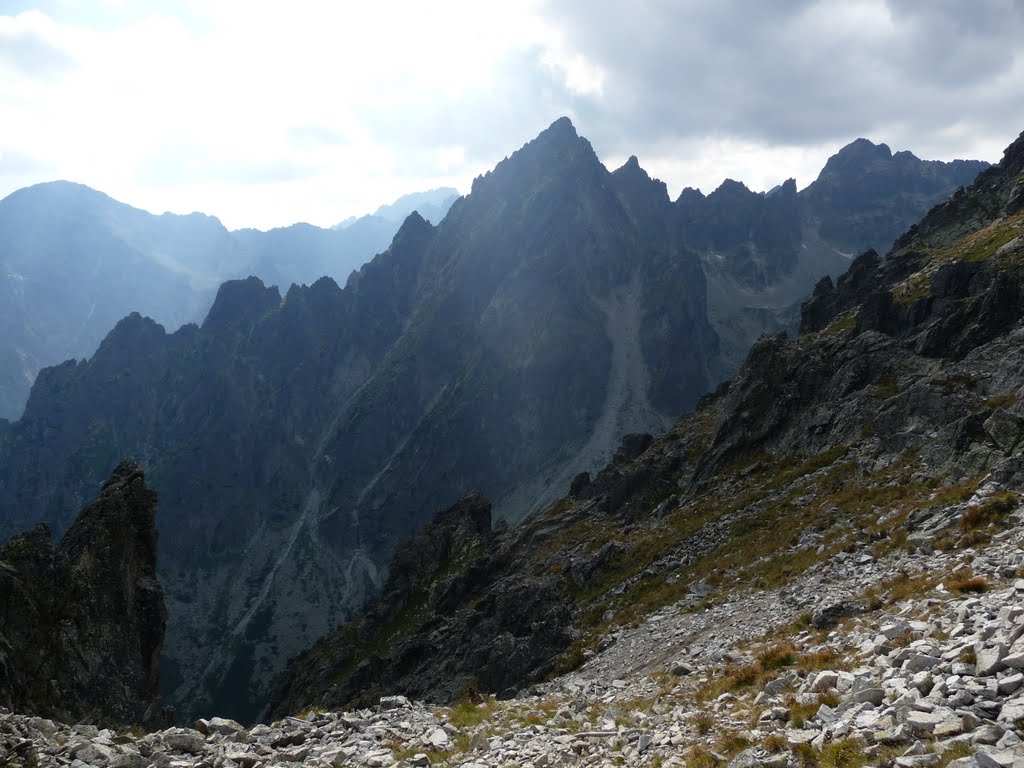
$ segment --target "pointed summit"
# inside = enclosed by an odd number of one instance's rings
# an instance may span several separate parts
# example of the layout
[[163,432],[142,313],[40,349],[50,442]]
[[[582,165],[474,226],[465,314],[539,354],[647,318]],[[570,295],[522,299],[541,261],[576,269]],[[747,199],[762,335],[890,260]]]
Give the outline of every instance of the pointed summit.
[[677,205],[682,207],[693,206],[697,205],[703,202],[706,198],[699,188],[685,187],[681,192],[676,201]]
[[631,207],[636,208],[637,205],[660,207],[670,202],[666,184],[658,179],[653,179],[640,165],[637,157],[633,154],[623,165],[611,174],[618,188],[626,198],[630,200]]
[[280,304],[281,296],[276,286],[266,287],[260,279],[253,275],[243,280],[230,280],[221,285],[213,304],[203,324],[203,328],[207,330],[232,326],[240,330],[251,327],[261,317],[275,308]]
[[624,164],[613,172],[613,176],[622,179],[634,179],[646,181],[648,182],[652,180],[650,176],[641,166],[636,155],[631,155]]
[[866,138],[858,138],[841,149],[827,161],[818,178],[820,180],[853,173],[861,173],[866,167],[889,163],[893,159],[893,155],[887,144],[875,144]]
[[752,191],[742,182],[727,178],[708,196],[708,200],[720,203],[727,201],[739,201],[748,199],[757,195]]
[[494,183],[531,186],[540,178],[557,173],[583,177],[588,175],[595,176],[606,172],[589,142],[579,135],[568,117],[560,117],[536,137],[497,165],[493,170],[474,180],[471,193],[475,194]]
[[578,134],[573,124],[568,116],[562,116],[557,119],[537,137],[541,138],[548,135],[559,137],[569,140],[579,138]]

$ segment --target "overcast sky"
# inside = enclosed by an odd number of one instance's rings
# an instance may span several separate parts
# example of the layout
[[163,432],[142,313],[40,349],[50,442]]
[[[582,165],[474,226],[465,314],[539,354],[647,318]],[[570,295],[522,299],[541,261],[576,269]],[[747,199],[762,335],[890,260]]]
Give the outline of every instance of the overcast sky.
[[324,226],[369,211],[401,194],[449,184],[467,192],[471,181],[565,113],[611,169],[635,153],[648,172],[665,180],[673,197],[686,185],[710,191],[727,176],[764,190],[792,175],[805,187],[836,149],[860,135],[932,160],[967,157],[998,161],[1004,147],[1024,128],[1024,0],[675,0],[337,1],[190,0],[0,0],[0,196],[32,183],[59,178],[80,181],[148,211],[210,212],[230,227],[266,228],[304,220]]

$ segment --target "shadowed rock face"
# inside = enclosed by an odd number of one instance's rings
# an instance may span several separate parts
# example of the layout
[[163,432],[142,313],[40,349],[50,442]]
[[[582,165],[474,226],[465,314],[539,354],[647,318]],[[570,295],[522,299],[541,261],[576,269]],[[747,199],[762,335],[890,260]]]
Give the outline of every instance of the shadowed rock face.
[[146,486],[142,470],[132,461],[122,461],[104,485],[98,499],[83,510],[56,548],[51,545],[49,525],[41,524],[0,546],[0,703],[15,710],[72,721],[82,720],[113,724],[144,723],[159,696],[158,659],[163,642],[166,617],[162,589],[156,578],[156,494]]

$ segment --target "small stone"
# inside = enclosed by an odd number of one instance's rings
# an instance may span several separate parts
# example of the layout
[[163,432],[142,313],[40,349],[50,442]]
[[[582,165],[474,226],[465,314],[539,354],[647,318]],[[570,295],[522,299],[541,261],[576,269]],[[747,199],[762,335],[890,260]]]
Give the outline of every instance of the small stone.
[[470,741],[470,749],[474,751],[488,751],[490,747],[490,742],[485,732],[483,731],[476,731]]
[[974,756],[979,768],[1013,768],[1015,759],[1014,753],[1010,751],[994,751],[978,750]]
[[941,757],[937,754],[926,754],[902,756],[895,759],[895,765],[901,768],[916,768],[920,766],[928,766],[936,764]]
[[449,744],[450,739],[446,731],[441,728],[435,728],[428,736],[429,743],[436,749],[443,749]]
[[728,764],[728,768],[758,768],[762,765],[758,755],[758,751],[754,748],[749,748],[736,755]]
[[243,768],[251,768],[261,761],[258,755],[249,751],[239,751],[235,752],[228,752],[225,757]]
[[796,729],[785,732],[788,745],[794,747],[812,742],[820,733],[821,731],[809,729]]
[[875,706],[880,706],[884,702],[885,692],[882,688],[865,688],[853,694],[853,701],[856,703],[869,703]]
[[430,765],[430,760],[428,755],[424,753],[416,753],[407,761],[410,765],[419,768]]
[[412,705],[407,697],[400,695],[396,695],[394,696],[387,696],[381,697],[379,702],[381,710],[387,710],[403,708],[408,708]]
[[927,695],[932,689],[935,683],[934,679],[929,671],[922,671],[915,674],[912,679],[912,685],[923,695]]
[[[209,733],[216,733],[226,735],[234,734],[244,730],[243,726],[231,719],[216,717],[208,719],[206,727]],[[202,731],[198,726],[197,730]]]
[[902,668],[908,672],[918,672],[931,669],[941,663],[941,659],[929,654],[918,653],[909,656]]
[[931,735],[937,724],[943,721],[943,717],[933,713],[912,711],[907,714],[906,722],[914,734],[920,736],[926,736]]
[[996,744],[1005,732],[1003,728],[995,725],[983,725],[971,733],[971,739],[972,743],[986,745],[992,745]]
[[987,646],[976,651],[976,675],[981,676],[988,676],[993,675],[1007,667],[1003,660],[1007,654],[1007,646],[1000,644],[996,644],[991,646]]
[[110,763],[110,768],[147,768],[151,763],[150,759],[134,752],[116,755]]
[[879,731],[873,734],[874,742],[885,745],[892,745],[908,743],[912,737],[911,729],[904,723],[892,730]]
[[997,688],[1000,695],[1006,696],[1014,692],[1024,684],[1024,674],[1018,672],[1000,679],[997,684]]
[[821,693],[836,687],[839,677],[837,672],[833,671],[822,671],[816,675],[809,690],[813,693]]
[[75,758],[89,764],[99,765],[109,763],[113,758],[115,754],[113,750],[108,746],[95,743],[89,743],[74,753]]
[[1013,724],[1024,719],[1024,699],[1019,698],[1015,700],[1006,702],[1002,707],[998,718],[1001,722],[1005,722]]
[[197,731],[186,729],[174,729],[163,734],[163,740],[164,744],[168,749],[195,755],[201,754],[206,751],[207,747],[205,738]]
[[995,746],[999,749],[1006,749],[1019,748],[1024,742],[1015,730],[1007,730],[999,740]]
[[963,732],[963,728],[962,721],[954,720],[944,720],[935,725],[932,734],[936,739],[943,739],[958,735]]

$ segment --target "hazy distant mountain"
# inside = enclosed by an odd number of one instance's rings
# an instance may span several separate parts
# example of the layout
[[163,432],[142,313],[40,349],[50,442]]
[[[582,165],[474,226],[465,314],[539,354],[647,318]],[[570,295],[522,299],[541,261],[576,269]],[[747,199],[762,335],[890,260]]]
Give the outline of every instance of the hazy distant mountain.
[[[225,280],[254,275],[285,290],[290,284],[310,284],[325,275],[341,280],[389,245],[401,222],[386,215],[367,217],[342,230],[321,229],[304,223],[265,232],[252,229],[229,232],[217,219],[203,214],[157,216],[124,204],[87,187],[69,182],[53,182],[22,189],[0,201],[0,366],[0,418],[16,419],[22,412],[32,383],[41,367],[90,356],[117,321],[135,310],[172,330],[186,323],[201,321],[211,305],[218,286]],[[455,190],[434,190],[418,198],[426,203],[451,197]],[[403,201],[381,208],[391,211]]]
[[335,229],[349,228],[359,222],[365,223],[377,219],[400,224],[414,211],[426,220],[437,225],[460,195],[455,188],[443,187],[421,192],[411,193],[398,198],[395,202],[380,206],[374,213],[361,217],[350,217],[336,225]]
[[[350,277],[343,290],[330,278],[281,293],[253,278],[225,283],[201,327],[189,325],[172,334],[136,313],[118,323],[88,362],[63,364],[40,373],[22,420],[0,428],[0,526],[16,531],[43,518],[61,527],[124,455],[137,457],[161,498],[160,548],[170,617],[164,682],[182,711],[252,716],[261,706],[266,684],[288,655],[335,626],[378,588],[392,551],[435,512],[475,488],[495,499],[498,513],[514,521],[565,491],[575,473],[603,466],[626,433],[661,431],[711,387],[727,366],[714,329],[752,312],[754,321],[737,324],[729,342],[737,348],[755,325],[778,321],[774,300],[834,269],[846,258],[808,226],[794,183],[761,196],[732,181],[707,197],[691,190],[672,203],[662,182],[651,179],[634,158],[610,173],[564,117],[482,177],[436,226],[410,214],[388,248]],[[254,237],[264,244],[279,236],[317,252],[322,233],[292,228]],[[244,233],[232,239],[254,253]]]
[[0,201],[0,393],[0,416],[11,418],[20,415],[32,382],[41,368],[70,358],[91,355],[101,340],[125,313],[138,309],[174,328],[201,317],[222,277],[240,272],[246,258],[218,220],[200,214],[155,216],[120,203],[85,186],[57,181],[20,190]]

